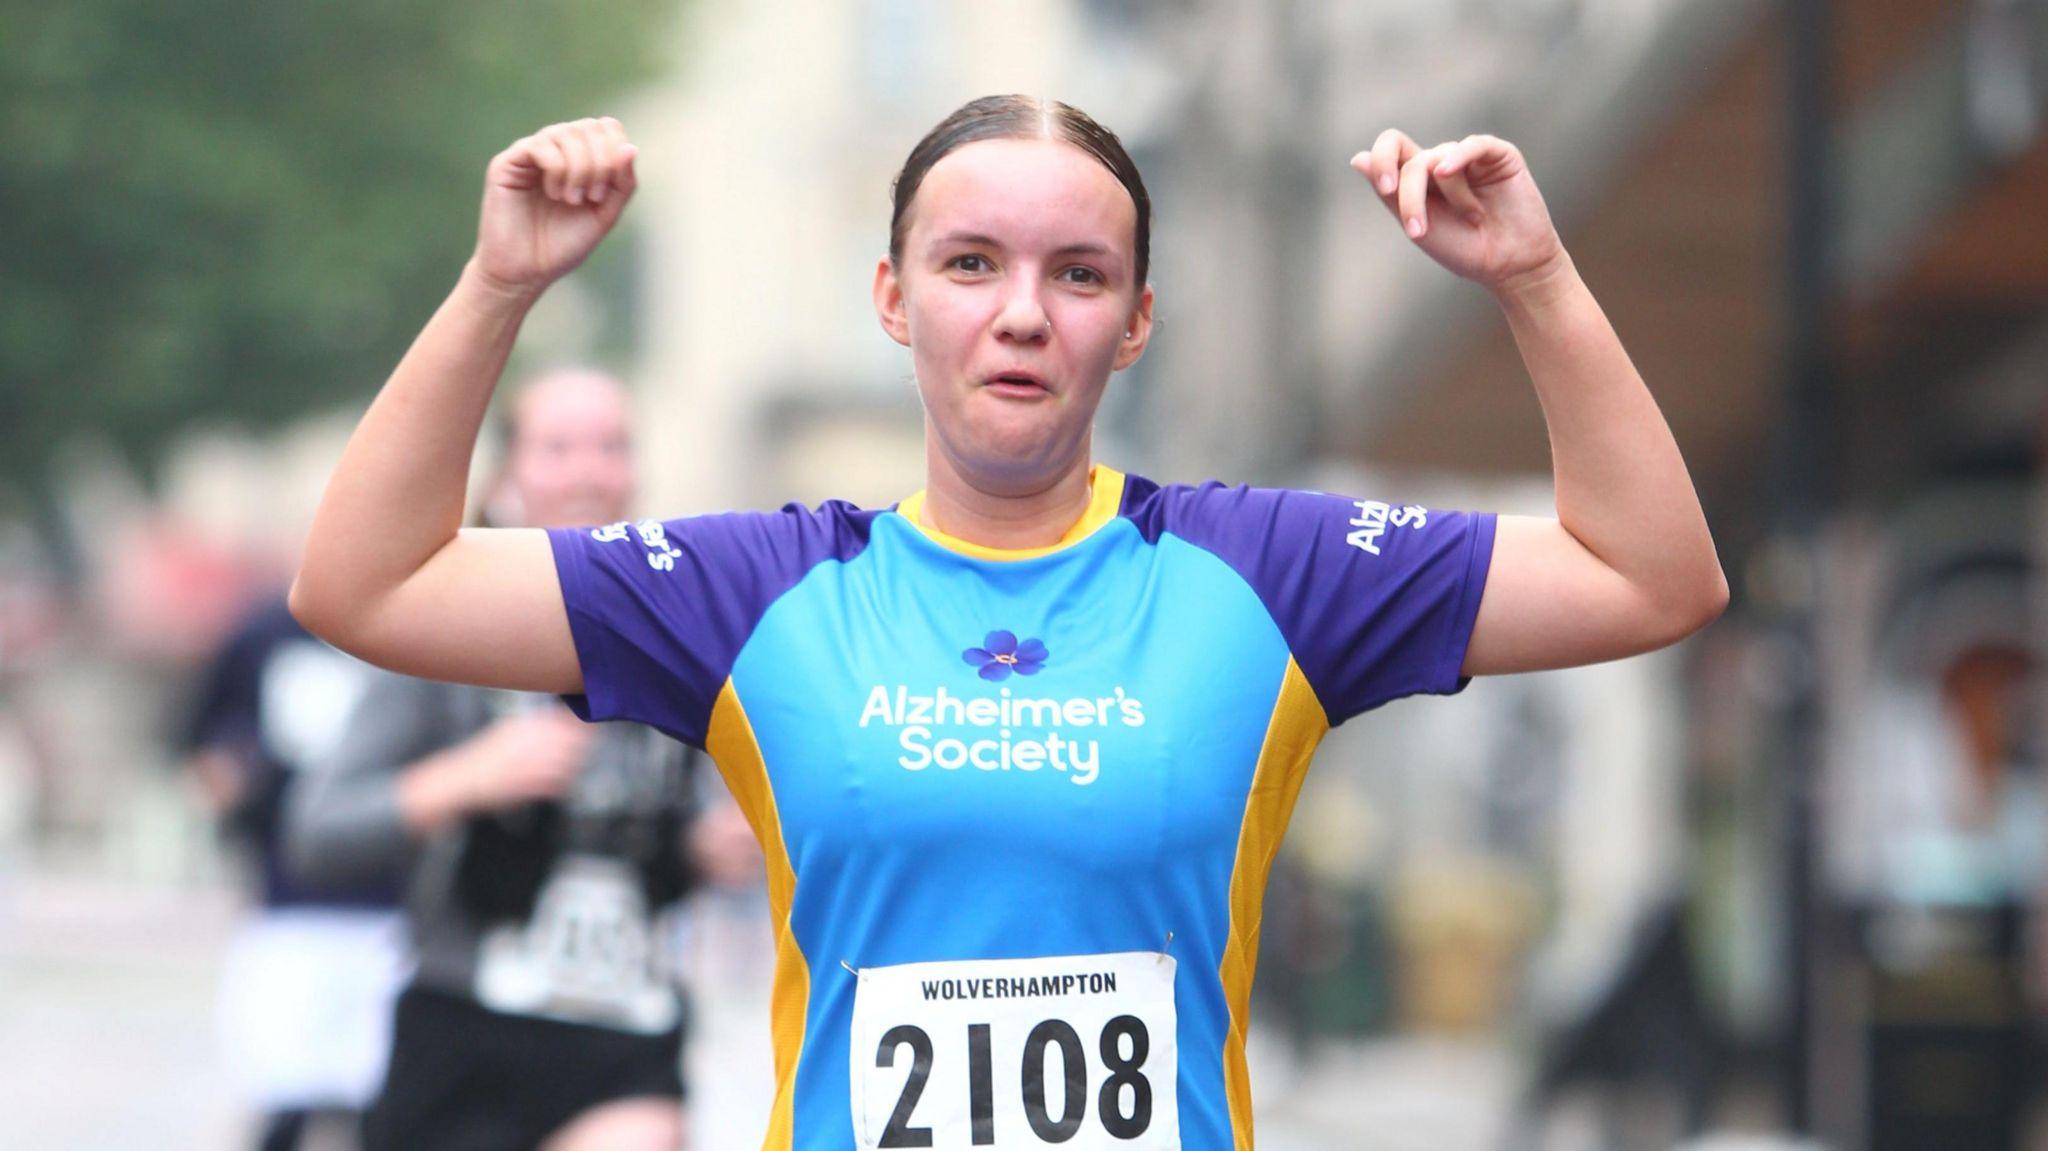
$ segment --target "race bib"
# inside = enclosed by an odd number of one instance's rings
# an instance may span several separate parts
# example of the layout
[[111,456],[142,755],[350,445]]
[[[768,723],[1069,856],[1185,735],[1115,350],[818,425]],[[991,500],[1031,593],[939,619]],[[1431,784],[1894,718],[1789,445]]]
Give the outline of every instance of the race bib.
[[1061,1148],[1065,1151],[1168,1151],[1179,1148],[1174,958],[1161,953],[1129,952],[1087,956],[908,964],[859,970],[851,1037],[851,1104],[856,1137],[862,1149],[930,1148],[940,1150]]
[[668,980],[663,954],[655,945],[648,911],[636,873],[620,860],[571,854],[562,857],[539,893],[532,918],[522,924],[506,924],[487,933],[481,943],[476,978],[477,1000],[496,1010],[654,1033],[672,1028],[679,1017],[678,997]]

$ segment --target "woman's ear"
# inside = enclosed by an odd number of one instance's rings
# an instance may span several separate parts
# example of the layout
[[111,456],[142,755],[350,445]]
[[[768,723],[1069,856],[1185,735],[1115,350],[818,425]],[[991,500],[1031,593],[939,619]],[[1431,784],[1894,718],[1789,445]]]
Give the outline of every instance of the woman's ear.
[[910,343],[909,327],[901,282],[892,259],[885,256],[878,261],[873,289],[873,297],[878,319],[884,331],[898,343],[907,347]]
[[1152,288],[1148,283],[1143,289],[1117,350],[1112,370],[1122,370],[1137,362],[1142,356],[1152,331],[1154,294]]

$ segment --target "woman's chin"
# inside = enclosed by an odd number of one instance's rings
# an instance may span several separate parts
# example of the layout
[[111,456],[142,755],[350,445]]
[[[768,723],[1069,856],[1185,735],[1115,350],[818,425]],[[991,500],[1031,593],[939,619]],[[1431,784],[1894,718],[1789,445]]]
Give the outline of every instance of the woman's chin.
[[974,473],[1003,488],[1023,492],[1041,490],[1077,465],[1086,466],[1086,441],[1071,443],[1042,429],[1033,431],[1020,429],[1013,434],[985,435],[974,440],[974,450],[962,462]]

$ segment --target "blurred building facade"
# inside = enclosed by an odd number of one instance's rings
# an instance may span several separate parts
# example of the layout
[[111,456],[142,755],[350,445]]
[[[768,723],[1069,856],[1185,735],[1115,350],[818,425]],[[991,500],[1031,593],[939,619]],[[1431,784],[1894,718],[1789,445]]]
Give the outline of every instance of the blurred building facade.
[[[1720,924],[1694,943],[1714,986],[1733,992],[1744,969],[1768,973],[1748,1036],[1738,994],[1716,1011],[1773,1090],[1780,1119],[1803,1123],[1836,1147],[1985,1148],[2040,1145],[2042,959],[2039,644],[2041,432],[2048,414],[2048,233],[2037,222],[2048,195],[2048,5],[2021,0],[1804,1],[1749,9],[1718,44],[1683,66],[1692,79],[1635,140],[1618,140],[1600,187],[1558,213],[1573,251],[1655,389],[1693,466],[1737,590],[1736,610],[1696,647],[1690,678],[1694,921]],[[1347,437],[1360,454],[1478,473],[1540,464],[1537,410],[1491,390],[1516,364],[1504,330],[1441,308],[1415,340],[1450,352],[1405,377],[1409,396]]]

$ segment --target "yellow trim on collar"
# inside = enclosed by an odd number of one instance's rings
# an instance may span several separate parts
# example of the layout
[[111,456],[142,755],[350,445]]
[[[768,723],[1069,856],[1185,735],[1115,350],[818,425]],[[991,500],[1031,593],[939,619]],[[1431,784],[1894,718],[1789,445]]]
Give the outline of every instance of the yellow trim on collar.
[[1091,468],[1090,479],[1092,492],[1089,506],[1082,517],[1069,527],[1058,541],[1046,547],[1022,549],[1002,549],[989,547],[952,536],[922,523],[920,516],[926,493],[923,489],[900,501],[895,510],[922,534],[947,549],[975,558],[1000,561],[1026,560],[1050,554],[1077,543],[1096,532],[1119,514],[1125,487],[1126,474],[1098,463]]

